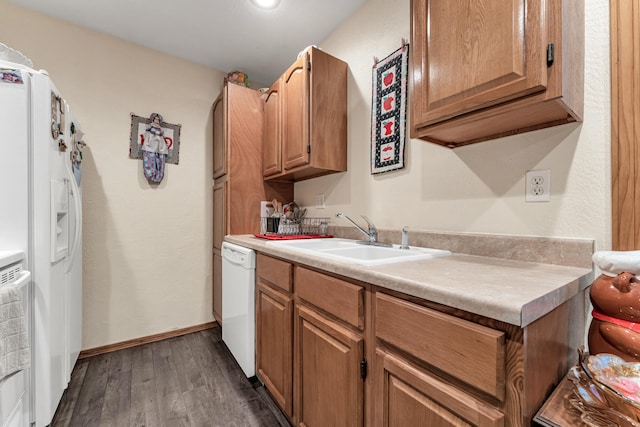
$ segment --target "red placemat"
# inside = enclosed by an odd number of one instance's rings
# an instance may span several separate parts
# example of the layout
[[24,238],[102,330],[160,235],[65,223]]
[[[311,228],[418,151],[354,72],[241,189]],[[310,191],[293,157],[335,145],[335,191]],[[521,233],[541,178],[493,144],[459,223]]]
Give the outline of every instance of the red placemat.
[[254,236],[260,238],[270,240],[284,240],[303,239],[326,238],[332,238],[332,235],[321,235],[317,234],[305,235],[289,235],[267,234],[268,235],[262,234],[254,234]]

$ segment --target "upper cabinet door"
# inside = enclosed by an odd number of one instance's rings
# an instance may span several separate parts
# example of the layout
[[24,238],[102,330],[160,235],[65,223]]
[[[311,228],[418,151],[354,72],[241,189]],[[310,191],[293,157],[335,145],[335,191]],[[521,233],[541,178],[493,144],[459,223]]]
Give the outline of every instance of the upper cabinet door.
[[545,16],[544,0],[411,0],[413,52],[410,56],[413,90],[411,113],[412,128],[420,127],[546,89],[547,79]]
[[285,170],[309,163],[309,95],[309,55],[306,51],[284,74],[282,80],[282,109],[283,115],[282,120],[283,126],[282,130],[283,134],[283,165]]
[[264,122],[263,157],[263,176],[270,176],[282,172],[281,147],[282,130],[281,125],[281,110],[280,103],[281,99],[280,88],[280,79],[278,79],[270,88],[266,95],[264,106]]
[[215,102],[213,108],[213,178],[219,178],[227,173],[227,137],[225,106],[226,95],[226,87],[225,87]]

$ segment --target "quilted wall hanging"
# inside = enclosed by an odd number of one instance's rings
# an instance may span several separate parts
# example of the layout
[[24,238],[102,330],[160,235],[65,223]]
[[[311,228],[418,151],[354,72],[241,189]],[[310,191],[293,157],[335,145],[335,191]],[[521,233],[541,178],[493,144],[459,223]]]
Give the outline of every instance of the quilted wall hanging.
[[[145,138],[145,134],[152,123],[150,117],[140,117],[131,112],[131,126],[130,133],[129,156],[132,159],[143,159],[143,153]],[[167,153],[166,163],[177,164],[179,163],[180,138],[181,124],[172,124],[164,122],[161,115],[157,115],[160,119],[159,125],[162,131],[162,136],[166,147]]]
[[379,62],[374,57],[373,76],[372,105],[371,150],[371,174],[377,174],[404,168],[404,149],[406,134],[406,108],[408,63],[409,45],[403,40],[402,47],[397,50]]
[[165,163],[179,164],[180,135],[181,124],[172,124],[164,122],[161,114],[157,113],[152,113],[149,118],[142,117],[131,113],[131,124],[129,148],[129,157],[132,159],[143,159],[143,172],[148,181],[153,184],[157,184],[162,181],[165,173]]

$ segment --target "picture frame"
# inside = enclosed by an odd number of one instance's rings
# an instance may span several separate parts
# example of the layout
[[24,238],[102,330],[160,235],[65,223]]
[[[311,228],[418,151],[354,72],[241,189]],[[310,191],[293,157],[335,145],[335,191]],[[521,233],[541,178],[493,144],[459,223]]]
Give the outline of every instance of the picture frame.
[[[147,127],[150,123],[150,118],[136,115],[131,112],[130,144],[129,151],[129,157],[132,159],[142,159],[142,151],[141,147],[144,142],[144,135]],[[169,153],[166,159],[166,163],[179,164],[180,137],[181,125],[168,123],[163,121],[160,125],[164,133],[164,137]]]

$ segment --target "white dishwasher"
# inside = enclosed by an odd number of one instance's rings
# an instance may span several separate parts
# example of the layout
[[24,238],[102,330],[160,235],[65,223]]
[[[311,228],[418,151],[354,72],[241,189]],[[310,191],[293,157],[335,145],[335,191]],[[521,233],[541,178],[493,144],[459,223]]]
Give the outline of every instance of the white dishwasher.
[[236,360],[247,377],[255,377],[255,271],[256,259],[255,252],[251,249],[223,241],[222,249],[222,339]]

